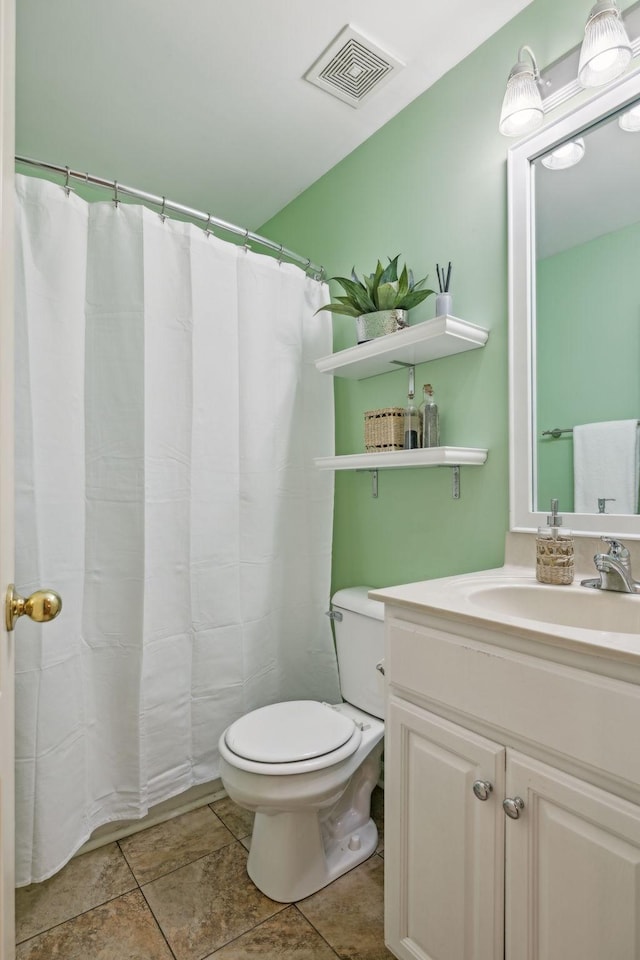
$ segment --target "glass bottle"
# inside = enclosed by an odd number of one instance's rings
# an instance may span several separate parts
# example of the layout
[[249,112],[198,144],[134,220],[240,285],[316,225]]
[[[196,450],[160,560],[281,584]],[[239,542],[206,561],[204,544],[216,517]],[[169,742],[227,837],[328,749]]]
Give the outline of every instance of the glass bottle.
[[403,422],[404,444],[404,449],[415,449],[420,447],[420,421],[419,412],[414,402],[414,394],[411,390],[408,395],[407,405],[405,408]]
[[425,384],[423,388],[423,401],[420,406],[422,428],[421,445],[425,448],[436,447],[440,446],[440,440],[439,417],[438,406],[435,400],[432,384]]

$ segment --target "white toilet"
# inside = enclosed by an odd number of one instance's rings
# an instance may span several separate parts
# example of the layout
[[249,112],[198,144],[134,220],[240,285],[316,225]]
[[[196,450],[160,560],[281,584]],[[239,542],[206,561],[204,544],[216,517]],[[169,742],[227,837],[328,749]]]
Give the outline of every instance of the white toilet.
[[383,745],[384,686],[381,669],[383,654],[383,604],[367,598],[368,587],[354,587],[336,592],[332,602],[341,690],[345,702],[334,705],[307,700],[277,703],[254,710],[229,726],[220,737],[221,779],[228,794],[236,803],[256,813],[247,868],[249,876],[260,890],[276,902],[291,902],[310,895],[369,857],[377,849],[377,829],[370,815],[370,795],[379,780]]

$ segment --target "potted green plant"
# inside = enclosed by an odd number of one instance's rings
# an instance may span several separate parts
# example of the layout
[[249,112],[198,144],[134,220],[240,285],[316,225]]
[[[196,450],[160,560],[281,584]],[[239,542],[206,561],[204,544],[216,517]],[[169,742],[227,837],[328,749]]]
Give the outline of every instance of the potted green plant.
[[398,276],[399,254],[384,268],[379,260],[375,271],[361,280],[352,269],[351,278],[337,277],[330,278],[343,286],[345,294],[319,309],[350,316],[356,318],[357,342],[362,343],[408,326],[408,311],[434,293],[432,289],[421,289],[428,277],[416,282],[411,271],[404,265]]

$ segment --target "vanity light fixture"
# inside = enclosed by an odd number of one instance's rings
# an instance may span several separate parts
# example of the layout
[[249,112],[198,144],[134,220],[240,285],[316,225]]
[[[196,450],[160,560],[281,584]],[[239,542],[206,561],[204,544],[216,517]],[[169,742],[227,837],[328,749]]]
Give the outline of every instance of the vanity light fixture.
[[618,124],[621,129],[626,132],[640,132],[640,105],[634,107],[620,115],[618,119]]
[[[525,46],[520,48],[518,62],[509,74],[508,89],[504,99],[499,129],[505,136],[516,137],[527,134],[541,124],[546,115],[586,89],[610,83],[620,77],[628,67],[640,64],[640,0],[634,0],[622,13],[614,0],[598,0],[591,9],[585,30],[583,43],[575,46],[554,62],[539,70],[530,48]],[[529,116],[531,124],[518,125],[518,93],[526,83],[534,106],[527,104],[522,108],[525,121]],[[525,52],[531,59],[531,65],[524,61]],[[623,125],[626,121],[620,121],[621,129],[630,129]]]
[[[526,44],[519,48],[517,63],[512,67],[508,79],[499,122],[499,130],[501,134],[512,137],[521,136],[532,131],[542,124],[544,116],[541,94],[537,83],[540,75],[533,52]],[[530,59],[530,64],[525,58],[525,53]]]
[[553,170],[558,170],[570,168],[580,162],[584,155],[585,151],[585,146],[583,138],[576,138],[575,140],[562,144],[541,159],[542,164],[548,169]]
[[615,0],[600,0],[593,7],[590,12],[581,49],[578,70],[578,80],[584,88],[600,86],[613,80],[623,73],[633,58],[632,47]]

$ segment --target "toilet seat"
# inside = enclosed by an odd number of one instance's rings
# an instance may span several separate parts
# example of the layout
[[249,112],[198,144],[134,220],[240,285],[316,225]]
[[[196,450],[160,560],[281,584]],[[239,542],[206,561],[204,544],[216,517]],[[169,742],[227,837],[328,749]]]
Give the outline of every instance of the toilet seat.
[[248,713],[232,724],[226,731],[225,738],[228,747],[238,756],[259,762],[286,763],[315,758],[339,749],[352,737],[355,725],[352,719],[332,709],[328,704],[307,700],[299,700],[271,704]]
[[253,711],[233,723],[220,738],[219,746],[220,754],[227,762],[240,769],[267,774],[288,775],[326,768],[351,756],[359,747],[362,737],[362,731],[352,718],[324,703],[316,701],[290,701],[266,706]]

